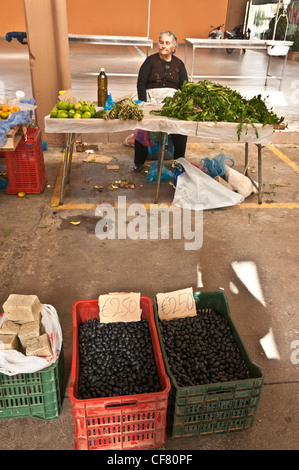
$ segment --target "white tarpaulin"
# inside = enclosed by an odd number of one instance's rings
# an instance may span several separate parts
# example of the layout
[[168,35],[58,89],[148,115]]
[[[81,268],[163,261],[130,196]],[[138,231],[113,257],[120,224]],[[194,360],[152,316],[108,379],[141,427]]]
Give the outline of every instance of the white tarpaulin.
[[[255,129],[249,124],[247,127],[243,126],[242,132],[239,141],[237,136],[238,123],[218,122],[220,123],[208,122],[199,122],[185,121],[161,116],[151,115],[149,110],[158,109],[160,108],[151,104],[143,104],[144,116],[143,121],[127,120],[83,119],[65,119],[45,117],[45,133],[73,133],[77,134],[122,132],[137,129],[141,129],[156,132],[162,132],[170,134],[179,134],[225,142],[244,142],[267,145],[271,143],[274,131],[273,126],[269,125],[255,124]],[[256,135],[257,130],[258,136]]]

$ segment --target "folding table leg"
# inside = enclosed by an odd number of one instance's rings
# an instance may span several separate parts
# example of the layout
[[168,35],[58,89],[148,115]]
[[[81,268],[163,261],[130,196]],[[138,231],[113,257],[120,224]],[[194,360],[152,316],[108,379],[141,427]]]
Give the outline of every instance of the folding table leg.
[[245,164],[244,173],[246,177],[248,173],[248,142],[246,142],[245,145]]
[[68,176],[68,168],[69,164],[70,152],[71,134],[69,133],[68,132],[67,136],[65,148],[64,158],[62,176],[60,192],[60,196],[59,205],[63,204],[65,184]]
[[167,134],[164,133],[164,136],[162,150],[160,150],[161,148],[162,133],[160,133],[159,140],[159,146],[158,163],[157,182],[157,186],[155,199],[154,203],[156,204],[158,203],[160,186],[162,169],[163,165],[164,155],[165,151],[165,147],[167,138]]
[[261,204],[262,204],[262,145],[260,144],[256,145],[258,146],[258,203]]
[[68,169],[67,180],[67,184],[68,184],[70,180],[71,166],[72,162],[73,150],[74,143],[76,136],[75,134],[71,134],[69,149],[69,154]]

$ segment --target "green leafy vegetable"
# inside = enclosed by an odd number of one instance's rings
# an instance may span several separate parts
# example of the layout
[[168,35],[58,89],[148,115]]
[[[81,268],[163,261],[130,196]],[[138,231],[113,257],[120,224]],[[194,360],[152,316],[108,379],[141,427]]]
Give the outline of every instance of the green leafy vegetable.
[[114,104],[110,110],[108,110],[104,116],[104,119],[119,119],[124,120],[131,119],[139,121],[143,120],[143,112],[137,103],[131,99],[127,98],[118,102]]
[[279,117],[273,112],[272,108],[268,109],[260,94],[248,100],[243,97],[240,93],[225,86],[205,80],[198,82],[185,82],[180,90],[177,90],[172,97],[166,97],[163,101],[163,108],[159,111],[151,111],[151,114],[173,117],[181,120],[194,121],[226,122],[239,123],[237,130],[238,140],[239,140],[244,125],[247,131],[247,126],[250,125],[254,128],[257,136],[258,134],[255,124],[270,125],[279,125],[284,121],[284,117]]

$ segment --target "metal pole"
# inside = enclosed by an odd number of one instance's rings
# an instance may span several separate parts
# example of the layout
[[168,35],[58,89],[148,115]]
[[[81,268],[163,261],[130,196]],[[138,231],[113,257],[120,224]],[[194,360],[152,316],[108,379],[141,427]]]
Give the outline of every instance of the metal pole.
[[281,0],[279,0],[278,3],[277,7],[276,16],[275,23],[273,31],[273,35],[272,39],[275,40],[276,31],[277,27],[278,20],[278,16],[280,8]]
[[245,164],[244,173],[247,177],[248,169],[248,142],[245,142]]
[[258,204],[262,204],[262,145],[260,144],[258,144]]
[[150,25],[150,12],[151,4],[151,0],[148,0],[148,18],[147,33],[147,39],[149,39]]
[[246,39],[247,26],[248,28],[249,13],[251,4],[251,0],[249,1],[247,1],[246,4],[245,18],[243,28],[243,34]]
[[63,205],[64,195],[64,191],[68,170],[68,165],[70,146],[71,139],[71,135],[69,132],[67,135],[67,139],[65,147],[64,158],[61,183],[60,194],[59,205]]
[[[161,180],[161,176],[163,164],[165,150],[166,142],[168,137],[168,133],[160,133],[159,140],[159,149],[158,164],[157,179],[157,183],[156,194],[154,202],[156,204],[158,203],[160,186]],[[162,137],[163,134],[163,142],[162,149],[160,152],[160,148]]]
[[191,73],[191,82],[193,79],[194,63],[194,60],[195,48],[193,43],[192,48],[192,58]]

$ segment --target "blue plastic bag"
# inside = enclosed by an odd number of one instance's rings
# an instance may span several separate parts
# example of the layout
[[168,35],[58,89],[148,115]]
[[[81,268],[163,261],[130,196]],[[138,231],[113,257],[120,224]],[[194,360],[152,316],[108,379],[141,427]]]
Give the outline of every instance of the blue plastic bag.
[[[153,164],[152,164],[149,170],[146,180],[150,182],[156,181],[157,180],[158,166],[158,161],[157,161]],[[172,171],[167,169],[164,165],[162,165],[161,180],[168,180],[172,179],[174,175]]]
[[112,96],[110,92],[107,97],[106,103],[105,104],[103,108],[105,110],[109,110],[111,109],[113,104],[115,104],[115,102],[112,98]]
[[217,176],[224,176],[225,174],[225,160],[230,160],[232,163],[231,167],[234,166],[234,161],[229,157],[225,154],[224,153],[218,155],[211,159],[212,158],[204,158],[203,160],[205,164],[210,176],[213,178]]
[[[107,111],[108,110],[110,110],[115,103],[115,100],[113,100],[111,93],[108,93],[105,105],[104,105],[103,109]],[[135,100],[133,101],[137,104],[141,104],[143,102],[140,100]]]
[[[154,144],[150,147],[148,148],[148,152],[151,157],[158,157],[159,153],[159,140],[158,133],[150,132],[149,134],[150,136],[153,140]],[[170,134],[169,136],[168,134],[165,147],[164,158],[167,159],[173,159],[174,153],[174,149],[173,142]],[[161,145],[162,147],[163,145],[163,138],[162,136]]]
[[4,179],[1,177],[0,178],[0,189],[6,189],[9,183]]
[[178,162],[176,161],[175,160],[173,164],[174,170],[174,186],[176,189],[177,181],[177,180],[180,174],[184,173],[185,171],[184,167]]
[[30,123],[31,118],[30,117],[30,112],[28,111],[17,111],[12,113],[11,113],[7,119],[5,120],[1,120],[0,123],[0,147],[1,147],[5,145],[7,141],[7,137],[6,132],[8,132],[11,128],[21,124],[25,124]]

